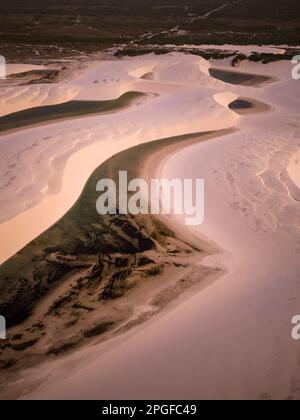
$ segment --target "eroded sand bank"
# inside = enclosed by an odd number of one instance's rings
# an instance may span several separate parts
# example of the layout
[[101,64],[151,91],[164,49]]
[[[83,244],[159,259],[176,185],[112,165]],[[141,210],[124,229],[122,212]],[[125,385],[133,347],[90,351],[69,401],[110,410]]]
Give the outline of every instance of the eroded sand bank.
[[[137,60],[118,60],[95,63],[73,83],[78,93],[76,98],[83,100],[97,100],[111,98],[127,91],[143,92],[148,94],[147,100],[142,100],[140,104],[123,110],[117,114],[85,117],[79,120],[65,121],[47,126],[29,128],[23,131],[21,143],[19,133],[10,133],[0,137],[1,163],[1,213],[0,238],[7,238],[2,241],[0,249],[0,262],[3,262],[63,216],[77,199],[88,177],[97,166],[115,153],[137,144],[162,138],[196,132],[222,129],[233,127],[239,116],[216,102],[213,96],[221,82],[215,80],[207,75],[208,62],[197,57],[176,56],[168,55],[161,59],[151,56]],[[154,81],[140,79],[146,70],[156,68]],[[54,88],[62,93],[63,85],[48,87],[48,96]],[[66,92],[73,88],[69,83],[65,88]],[[101,80],[95,89],[95,80]],[[230,98],[237,98],[233,93]]]
[[[224,249],[224,253],[206,259],[207,266],[226,270],[227,274],[209,287],[173,308],[162,316],[105,343],[83,349],[73,355],[47,363],[41,369],[34,369],[24,374],[15,385],[25,398],[130,398],[166,398],[298,398],[298,345],[290,339],[291,318],[299,309],[299,203],[290,196],[282,175],[299,145],[298,98],[288,62],[269,65],[253,65],[245,72],[262,73],[276,77],[276,84],[257,87],[226,84],[209,77],[208,66],[201,63],[199,74],[199,59],[173,55],[162,58],[148,58],[129,72],[136,78],[152,72],[153,78],[135,80],[140,91],[158,93],[153,108],[149,104],[139,108],[136,128],[144,127],[135,138],[132,126],[126,133],[127,142],[147,140],[159,132],[181,133],[214,128],[238,128],[237,132],[177,151],[165,157],[157,172],[168,177],[204,177],[206,184],[206,220],[196,233],[199,237],[206,235]],[[238,97],[251,98],[273,107],[273,113],[249,114],[241,117],[227,107]],[[176,226],[181,234],[190,236],[180,218],[166,219],[166,223]],[[84,151],[96,153],[99,143],[78,152],[78,165]],[[151,125],[141,119],[146,110],[151,117]],[[67,166],[62,181],[62,191],[67,180]],[[76,164],[70,173],[75,173]]]

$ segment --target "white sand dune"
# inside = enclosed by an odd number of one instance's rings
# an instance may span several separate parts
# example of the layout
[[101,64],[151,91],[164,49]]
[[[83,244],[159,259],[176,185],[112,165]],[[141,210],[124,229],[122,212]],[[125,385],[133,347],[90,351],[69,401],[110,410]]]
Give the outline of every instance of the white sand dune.
[[[221,88],[225,84],[206,75],[207,63],[202,58],[177,54],[158,58],[154,56],[132,60],[118,60],[101,62],[98,66],[94,63],[74,81],[74,89],[79,92],[75,99],[110,99],[115,98],[128,91],[136,91],[159,94],[147,99],[118,113],[86,117],[58,122],[44,126],[28,128],[22,131],[22,142],[19,131],[0,136],[0,169],[1,179],[0,186],[1,196],[0,235],[1,239],[0,256],[1,263],[7,259],[59,219],[71,207],[78,197],[88,177],[94,169],[110,156],[133,145],[161,138],[193,132],[214,130],[232,127],[239,118],[237,114],[216,102],[213,96],[217,85]],[[134,71],[139,75],[145,70],[145,66],[156,67],[157,73],[153,81],[144,80],[128,75]],[[196,77],[182,79],[181,65],[188,77],[188,67]],[[202,79],[211,81],[211,87],[203,88]],[[168,82],[165,67],[171,69],[170,80]],[[66,87],[66,91],[70,92],[70,82]],[[103,82],[95,84],[95,79]],[[63,85],[58,88],[63,92]]]
[[[245,71],[278,77],[278,82],[258,89],[250,86],[229,85],[214,79],[207,73],[208,64],[198,57],[174,54],[160,57],[152,56],[95,64],[70,85],[79,88],[78,98],[111,98],[129,90],[157,93],[140,104],[112,116],[97,116],[24,130],[21,136],[13,133],[0,137],[2,214],[0,230],[2,261],[63,214],[76,198],[91,171],[113,153],[139,143],[183,133],[234,127],[239,128],[235,133],[183,149],[168,157],[159,170],[159,175],[172,178],[204,178],[206,185],[206,208],[205,223],[192,232],[218,243],[223,252],[206,260],[206,264],[224,268],[227,272],[221,279],[171,311],[116,339],[85,349],[27,372],[16,382],[16,386],[23,386],[23,398],[163,399],[234,398],[299,398],[300,381],[299,370],[299,344],[291,339],[291,318],[300,311],[299,285],[300,265],[300,203],[291,196],[284,177],[284,172],[298,186],[298,159],[294,156],[300,145],[299,108],[300,92],[290,75],[290,63],[252,64]],[[228,109],[228,103],[238,97],[253,98],[270,105],[274,111],[241,117]],[[178,216],[166,219],[188,237],[191,231],[183,225],[183,218]],[[141,76],[149,71],[154,73],[153,80],[142,80]],[[34,390],[27,387],[33,383],[40,385]],[[33,196],[37,204],[31,202]]]
[[298,150],[292,157],[289,164],[287,168],[287,171],[290,177],[295,184],[296,186],[300,188],[300,150]]

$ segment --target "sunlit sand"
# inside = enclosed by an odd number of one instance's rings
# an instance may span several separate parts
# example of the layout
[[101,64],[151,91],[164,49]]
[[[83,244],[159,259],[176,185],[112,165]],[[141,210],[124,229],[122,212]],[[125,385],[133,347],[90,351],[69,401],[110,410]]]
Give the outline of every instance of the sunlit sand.
[[80,349],[57,360],[46,360],[43,366],[24,371],[11,392],[22,398],[92,398],[143,399],[252,398],[285,398],[299,396],[299,391],[290,388],[298,370],[298,348],[289,338],[290,320],[299,307],[299,237],[300,217],[298,193],[300,187],[299,154],[299,92],[290,74],[290,62],[243,64],[237,73],[213,60],[209,62],[197,56],[172,53],[160,56],[151,55],[129,59],[94,62],[68,80],[48,85],[25,86],[20,89],[8,87],[1,100],[0,115],[72,101],[101,101],[114,100],[129,92],[139,92],[144,94],[138,101],[111,113],[91,115],[24,128],[20,142],[20,132],[3,132],[0,137],[1,187],[0,262],[4,262],[51,226],[69,210],[79,197],[87,180],[94,170],[113,155],[131,147],[174,136],[211,131],[215,133],[205,140],[155,151],[155,159],[150,153],[141,168],[141,174],[171,178],[205,178],[205,223],[197,228],[186,227],[181,216],[161,217],[165,224],[187,240],[196,238],[211,249],[206,258],[198,263],[223,273],[217,279],[149,321],[110,340]]

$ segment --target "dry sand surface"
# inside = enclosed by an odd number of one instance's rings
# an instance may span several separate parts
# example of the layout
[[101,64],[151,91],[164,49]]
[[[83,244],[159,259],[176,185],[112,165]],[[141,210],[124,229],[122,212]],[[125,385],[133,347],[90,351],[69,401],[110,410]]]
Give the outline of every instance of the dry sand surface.
[[300,187],[300,151],[298,150],[292,157],[287,169],[289,175],[291,179],[299,189]]
[[[245,85],[226,83],[211,76],[208,68],[218,66],[217,61],[211,64],[199,57],[181,54],[170,54],[93,63],[77,77],[65,84],[25,87],[23,92],[9,88],[5,91],[3,106],[9,102],[11,111],[28,108],[28,99],[34,96],[34,106],[71,100],[104,100],[116,98],[129,90],[147,93],[147,99],[113,115],[100,115],[24,129],[21,142],[19,133],[4,134],[0,137],[1,189],[0,261],[4,261],[50,226],[69,209],[78,197],[90,173],[111,155],[135,145],[170,136],[213,130],[236,129],[230,134],[166,153],[156,165],[157,174],[171,178],[205,178],[206,215],[204,224],[192,231],[185,226],[181,217],[167,217],[163,220],[182,235],[206,238],[218,245],[220,252],[203,260],[207,266],[224,270],[225,274],[204,290],[199,291],[146,323],[107,342],[98,344],[24,372],[14,384],[24,398],[182,399],[213,398],[299,398],[300,381],[299,372],[300,345],[291,339],[291,318],[300,311],[299,285],[300,265],[300,205],[296,195],[299,187],[299,159],[300,137],[299,116],[300,96],[299,83],[291,78],[291,65],[287,62],[278,62],[266,65],[244,62],[239,71],[256,76]],[[230,104],[240,98],[250,100],[257,112],[240,114],[229,108]],[[269,76],[273,83],[257,84],[257,75]]]
[[[66,85],[62,84],[42,85],[48,102],[60,103],[63,95],[65,101],[70,100],[71,91],[73,100],[105,100],[116,98],[129,91],[143,92],[148,94],[148,100],[142,99],[126,110],[108,115],[87,117],[76,120],[58,122],[47,126],[29,128],[23,131],[21,143],[19,132],[0,135],[1,165],[1,216],[0,237],[5,238],[0,247],[0,263],[11,256],[60,218],[77,199],[88,177],[93,170],[113,154],[139,143],[187,133],[221,129],[232,127],[238,118],[237,114],[216,103],[212,95],[222,83],[208,76],[207,71],[208,63],[198,57],[179,55],[169,55],[162,58],[150,56],[136,60],[117,60],[92,63],[89,68],[74,81]],[[28,95],[31,94],[45,104],[44,97],[35,92],[40,86],[25,87],[28,91],[24,100],[28,108]],[[19,110],[21,93],[16,94],[7,89],[7,102],[16,103]],[[157,68],[153,81],[139,79],[142,75],[153,68]],[[230,100],[237,96],[230,94]],[[207,84],[209,88],[203,88]]]

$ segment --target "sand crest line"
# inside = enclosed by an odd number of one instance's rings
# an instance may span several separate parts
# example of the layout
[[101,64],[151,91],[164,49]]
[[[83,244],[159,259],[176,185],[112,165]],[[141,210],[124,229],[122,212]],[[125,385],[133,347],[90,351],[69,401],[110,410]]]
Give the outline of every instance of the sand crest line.
[[[13,180],[12,186],[7,182],[7,208],[14,216],[0,225],[0,236],[6,239],[1,248],[0,259],[2,263],[62,217],[72,206],[80,195],[86,182],[93,170],[115,153],[137,144],[187,133],[224,129],[234,126],[239,117],[236,113],[228,109],[229,102],[238,96],[234,94],[222,94],[222,103],[216,103],[209,90],[205,91],[205,95],[200,94],[203,90],[202,80],[209,84],[223,87],[224,83],[213,79],[208,73],[209,63],[199,57],[176,54],[160,58],[148,56],[143,59],[105,62],[98,64],[93,63],[87,70],[80,75],[80,80],[75,80],[69,87],[74,85],[81,93],[76,99],[100,99],[100,94],[111,97],[117,92],[132,91],[144,93],[153,92],[154,96],[136,107],[111,115],[87,117],[23,130],[24,138],[22,142],[17,141],[18,132],[2,136],[0,144],[4,149],[9,138],[12,150],[21,148],[24,141],[24,155],[32,147],[33,162],[22,160],[27,178],[21,177],[10,168],[7,172],[8,181]],[[36,161],[40,162],[41,177],[36,174],[34,185],[30,176],[30,164],[34,165]],[[153,80],[139,79],[146,71],[155,69]],[[203,104],[204,114],[200,120],[197,108]],[[47,139],[42,145],[41,136],[47,131]],[[49,148],[50,160],[46,160],[45,148]],[[94,80],[107,80],[101,84],[101,90]],[[13,187],[16,183],[19,193],[16,197]],[[62,146],[64,151],[59,157],[57,154]],[[111,77],[108,82],[106,75],[109,70]],[[54,157],[52,142],[57,150]],[[62,168],[64,172],[61,179],[59,174]],[[58,192],[57,184],[59,180],[61,187]],[[145,115],[149,115],[149,120],[145,122]],[[198,86],[199,80],[202,84],[195,89],[194,85]],[[84,134],[79,134],[84,126]],[[83,142],[79,139],[87,137]]]
[[[106,159],[99,163],[98,158],[99,144],[93,144],[87,148],[83,149],[72,155],[68,161],[63,175],[62,186],[58,194],[54,195],[47,195],[40,203],[12,219],[5,222],[0,225],[0,233],[1,237],[6,238],[6,248],[1,248],[0,257],[1,264],[8,259],[51,226],[67,213],[67,212],[74,204],[80,196],[88,179],[93,171],[108,159],[115,155],[109,155],[108,149],[105,153]],[[42,213],[49,214],[49,207],[53,209],[50,219],[45,217],[40,225],[32,225],[27,222],[35,219],[35,215]],[[200,136],[205,135],[205,132],[194,133],[182,135],[182,138],[190,136]],[[68,204],[62,207],[67,210],[65,211],[58,205],[62,200],[66,203],[65,199],[67,196]],[[219,134],[216,132],[207,138],[211,138],[215,135],[220,135],[225,134],[228,130],[220,130]],[[74,184],[74,174],[78,174],[77,167],[81,167],[80,177],[75,177],[77,182]],[[89,162],[89,166],[84,168],[80,162]],[[161,139],[154,142],[160,142],[168,139]],[[169,140],[176,139],[170,136]],[[129,149],[125,148],[118,153]],[[11,233],[13,226],[13,235]]]

